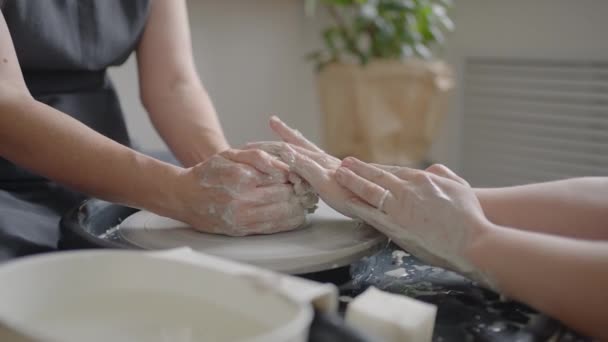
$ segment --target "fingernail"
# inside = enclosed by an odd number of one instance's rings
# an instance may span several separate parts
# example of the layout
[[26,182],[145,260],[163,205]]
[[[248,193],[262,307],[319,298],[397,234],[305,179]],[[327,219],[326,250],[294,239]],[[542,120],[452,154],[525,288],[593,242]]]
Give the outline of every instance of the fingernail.
[[347,167],[352,166],[354,161],[354,158],[350,157],[348,157],[344,159],[341,164],[343,165],[341,166]]
[[277,123],[281,123],[282,121],[277,116],[273,115],[270,120],[272,121],[270,122]]

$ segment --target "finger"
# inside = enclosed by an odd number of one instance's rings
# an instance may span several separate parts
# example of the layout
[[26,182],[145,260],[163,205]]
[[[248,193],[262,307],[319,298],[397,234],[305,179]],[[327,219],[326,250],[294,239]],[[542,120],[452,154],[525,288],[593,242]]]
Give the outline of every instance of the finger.
[[363,162],[355,158],[347,158],[342,162],[342,166],[347,168],[363,178],[375,183],[381,187],[387,189],[397,189],[402,184],[402,180],[392,174],[374,166]]
[[409,183],[416,184],[428,184],[432,181],[431,178],[437,175],[433,174],[422,170],[405,167],[400,167],[399,170],[395,171],[393,174],[397,177]]
[[[312,151],[296,145],[288,145],[297,152],[302,154],[310,158],[315,161],[322,166],[326,168],[335,168],[340,164],[340,160],[334,157],[323,152],[318,152]],[[271,155],[280,156],[281,152],[285,150],[288,143],[284,142],[254,142],[246,145],[246,148],[254,148],[259,149],[265,151]]]
[[265,173],[270,174],[277,171],[287,172],[289,168],[285,163],[273,157],[266,152],[258,149],[249,149],[247,150],[229,150],[224,152],[226,157],[234,161],[248,164]]
[[328,178],[327,170],[310,158],[296,151],[288,145],[287,145],[286,149],[281,152],[281,157],[290,167],[292,172],[294,172],[309,183],[314,189],[320,189],[324,185]]
[[372,206],[381,210],[391,208],[391,209],[395,207],[395,199],[390,190],[396,191],[399,189],[386,189],[358,175],[346,168],[340,167],[336,172],[336,178],[338,183],[352,192],[360,198]]
[[418,177],[425,175],[425,172],[421,170],[402,166],[395,166],[379,164],[371,163],[370,164],[376,167],[392,174],[401,179],[406,181],[410,181]]
[[298,216],[305,215],[306,211],[297,199],[293,198],[290,200],[266,205],[241,209],[239,212],[235,213],[235,224],[238,226],[248,226],[254,224],[268,222],[276,222],[289,219]]
[[293,185],[289,184],[274,184],[267,186],[257,187],[250,191],[238,195],[238,199],[248,204],[257,206],[262,205],[289,201],[295,194]]
[[401,166],[386,165],[382,164],[370,163],[372,165],[380,169],[384,170],[388,172],[396,175],[400,169],[404,168]]
[[286,183],[289,167],[281,161],[274,158],[264,151],[258,150],[236,150],[232,149],[224,152],[220,155],[234,162],[250,165],[259,171],[267,175],[277,183]]
[[364,221],[372,226],[382,233],[390,238],[396,238],[408,233],[404,229],[394,224],[390,216],[369,205],[368,203],[354,199],[347,204],[351,212],[353,212],[356,217]]
[[285,142],[275,141],[260,141],[256,142],[252,142],[248,143],[244,146],[244,149],[258,149],[264,151],[269,154],[278,158],[280,158],[280,153],[284,148]]
[[287,125],[276,116],[272,116],[270,120],[270,126],[273,131],[284,141],[291,144],[304,148],[311,151],[318,152],[323,152],[321,149],[307,139],[298,131],[292,128]]
[[210,158],[208,166],[201,175],[202,179],[202,183],[208,186],[223,185],[238,191],[242,188],[253,188],[257,186],[266,175],[254,168],[246,164],[236,162],[219,155]]
[[425,172],[421,170],[405,167],[399,167],[399,168],[390,173],[392,173],[399,178],[406,181],[410,180],[414,178],[423,173]]
[[272,155],[280,157],[281,152],[285,150],[287,145],[290,145],[291,148],[296,150],[297,152],[305,154],[309,156],[317,156],[322,153],[312,151],[296,145],[287,142],[277,141],[262,141],[260,142],[251,142],[246,144],[245,147],[247,149],[258,149],[266,152]]
[[274,234],[276,233],[290,231],[302,226],[306,223],[306,215],[301,215],[303,216],[299,216],[277,222],[268,222],[260,223],[249,226],[245,228],[246,235],[261,235]]
[[402,248],[410,252],[415,256],[439,266],[446,263],[438,263],[438,258],[426,250],[422,247],[415,236],[405,227],[395,222],[390,215],[385,214],[363,202],[355,200],[349,203],[349,208],[356,216],[372,226],[385,235]]
[[450,179],[467,186],[469,186],[469,183],[454,172],[450,169],[444,165],[440,164],[434,164],[426,169],[427,172],[434,174],[438,176]]

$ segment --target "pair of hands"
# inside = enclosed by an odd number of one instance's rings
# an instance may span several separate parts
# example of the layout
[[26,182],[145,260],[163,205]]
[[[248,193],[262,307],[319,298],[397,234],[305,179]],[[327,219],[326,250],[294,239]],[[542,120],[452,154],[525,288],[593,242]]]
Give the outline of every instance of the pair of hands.
[[298,176],[290,171],[288,166],[277,157],[252,145],[241,149],[230,149],[212,156],[205,161],[191,168],[184,169],[178,180],[174,193],[175,197],[172,201],[173,210],[169,216],[180,220],[203,232],[233,236],[241,236],[257,234],[271,234],[294,229],[304,224],[309,210],[316,206],[318,198],[307,184]]
[[296,131],[276,118],[271,118],[270,126],[283,142],[261,142],[249,144],[242,150],[228,150],[212,157],[203,163],[184,171],[187,186],[179,191],[182,211],[179,218],[201,231],[236,236],[255,234],[267,234],[290,230],[304,223],[307,210],[294,185],[294,173],[309,183],[324,201],[338,211],[350,217],[364,220],[391,238],[401,247],[430,263],[460,272],[483,282],[482,278],[467,261],[466,252],[475,237],[481,236],[488,225],[477,197],[467,182],[442,165],[435,165],[424,171],[401,167],[367,164],[352,158],[341,160],[327,154]]
[[443,165],[434,165],[423,171],[402,167],[367,164],[350,157],[342,161],[327,154],[300,134],[276,118],[271,118],[271,126],[284,142],[264,142],[247,145],[281,157],[281,160],[288,164],[291,170],[309,182],[323,200],[335,209],[350,217],[364,220],[391,238],[401,247],[430,263],[464,273],[472,278],[485,283],[483,275],[476,271],[467,260],[467,250],[476,238],[482,235],[488,226],[486,217],[473,190],[467,182]]

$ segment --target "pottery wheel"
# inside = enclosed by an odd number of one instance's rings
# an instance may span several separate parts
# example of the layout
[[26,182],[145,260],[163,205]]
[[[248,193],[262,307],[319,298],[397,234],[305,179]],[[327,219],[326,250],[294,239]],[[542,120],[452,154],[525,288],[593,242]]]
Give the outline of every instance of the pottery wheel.
[[347,265],[376,251],[387,239],[371,227],[361,222],[345,217],[332,209],[321,201],[316,212],[308,216],[308,222],[304,226],[292,231],[270,235],[262,235],[242,237],[231,237],[197,232],[184,223],[143,211],[133,214],[121,223],[118,232],[126,241],[145,249],[167,249],[188,246],[195,250],[209,254],[262,267],[276,271],[294,274],[317,272]]

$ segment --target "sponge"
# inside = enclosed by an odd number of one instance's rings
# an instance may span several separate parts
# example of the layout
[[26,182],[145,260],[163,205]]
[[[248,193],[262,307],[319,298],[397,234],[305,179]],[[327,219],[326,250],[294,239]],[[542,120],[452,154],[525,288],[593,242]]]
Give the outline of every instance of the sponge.
[[346,318],[348,323],[380,341],[389,342],[405,341],[410,342],[427,342],[432,340],[437,308],[433,305],[401,295],[391,294],[371,287],[351,302],[347,309]]

